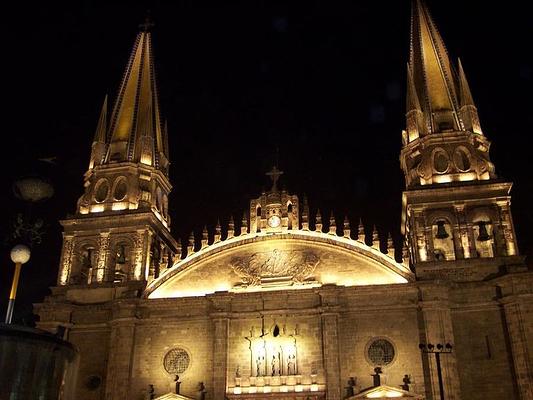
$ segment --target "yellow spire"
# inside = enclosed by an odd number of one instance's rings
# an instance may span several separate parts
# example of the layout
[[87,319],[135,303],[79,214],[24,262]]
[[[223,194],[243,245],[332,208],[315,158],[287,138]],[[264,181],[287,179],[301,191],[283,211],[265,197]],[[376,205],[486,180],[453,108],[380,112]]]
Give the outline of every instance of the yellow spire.
[[410,66],[407,63],[407,91],[406,108],[406,112],[415,111],[421,111],[421,108],[418,96],[413,80],[413,78]]
[[459,80],[460,102],[460,115],[465,128],[466,129],[478,134],[482,134],[482,132],[477,111],[465,73],[460,59],[458,60],[459,70]]
[[475,106],[469,85],[464,72],[462,64],[460,59],[458,59],[459,73],[459,77],[460,99],[460,107],[467,106]]
[[427,134],[427,130],[424,117],[414,82],[410,66],[407,63],[407,87],[406,110],[406,116],[407,124],[404,139],[404,144],[407,144],[418,138]]
[[138,34],[121,83],[113,109],[109,130],[110,148],[108,154],[108,161],[126,161],[139,162],[166,170],[168,163],[168,155],[166,151],[162,133],[161,119],[158,101],[158,96],[155,77],[150,28],[151,24],[147,22],[141,26],[142,30]]
[[103,103],[94,137],[91,149],[91,154],[89,166],[89,169],[91,169],[96,165],[101,164],[105,155],[106,145],[107,119],[107,106],[108,96],[106,95]]
[[457,97],[454,85],[454,72],[444,43],[437,29],[423,0],[414,0],[412,11],[410,61],[410,65],[416,90],[418,94],[418,98],[421,102],[423,112],[431,123],[431,132],[440,132],[453,129],[462,129],[458,116],[458,106]]
[[106,95],[104,99],[97,126],[94,137],[93,143],[101,142],[105,143],[106,139],[107,123],[107,108],[108,96]]

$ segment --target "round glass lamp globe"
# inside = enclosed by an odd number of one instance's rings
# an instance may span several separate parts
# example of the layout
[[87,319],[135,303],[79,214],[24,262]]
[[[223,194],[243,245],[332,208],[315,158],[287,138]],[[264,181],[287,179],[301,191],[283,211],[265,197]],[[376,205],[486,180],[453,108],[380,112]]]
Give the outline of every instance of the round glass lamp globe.
[[29,261],[31,253],[30,249],[27,246],[23,245],[16,245],[11,251],[10,255],[13,262],[16,263],[24,264]]

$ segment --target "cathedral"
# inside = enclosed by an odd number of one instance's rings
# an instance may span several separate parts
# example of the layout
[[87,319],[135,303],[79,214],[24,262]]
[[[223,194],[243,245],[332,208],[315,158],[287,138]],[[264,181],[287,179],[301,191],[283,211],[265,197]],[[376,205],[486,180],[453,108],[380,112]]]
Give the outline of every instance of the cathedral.
[[[39,328],[63,334],[80,352],[76,400],[204,399],[209,400],[240,399],[317,400],[406,398],[434,400],[533,399],[533,275],[519,255],[510,207],[512,183],[499,178],[489,156],[490,142],[483,131],[462,63],[452,60],[425,3],[421,0],[413,2],[409,59],[407,67],[406,120],[399,160],[406,179],[402,200],[402,230],[405,240],[401,257],[395,257],[392,238],[380,238],[377,232],[319,213],[311,218],[306,200],[280,188],[278,165],[268,172],[270,188],[249,201],[249,209],[196,240],[192,234],[185,247],[172,236],[169,209],[170,182],[168,132],[159,106],[149,23],[140,27],[116,97],[104,102],[90,151],[90,157],[75,215],[62,221],[63,241],[57,284],[43,302],[35,305]],[[386,252],[380,250],[380,241],[387,242]]]

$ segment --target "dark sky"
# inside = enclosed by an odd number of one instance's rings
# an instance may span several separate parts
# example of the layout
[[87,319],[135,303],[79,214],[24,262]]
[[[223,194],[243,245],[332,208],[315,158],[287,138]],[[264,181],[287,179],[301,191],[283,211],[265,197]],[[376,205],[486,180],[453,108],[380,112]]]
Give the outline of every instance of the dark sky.
[[[60,251],[61,230],[57,220],[73,212],[82,188],[82,176],[87,167],[90,147],[101,104],[107,92],[113,99],[140,23],[149,8],[156,23],[153,40],[162,107],[169,124],[173,191],[170,202],[174,234],[186,236],[191,230],[213,225],[219,216],[224,222],[232,212],[239,221],[250,197],[257,197],[268,183],[263,173],[273,165],[279,147],[279,165],[286,172],[281,183],[291,192],[308,195],[313,215],[318,206],[326,216],[332,208],[339,219],[346,213],[355,224],[360,216],[369,228],[375,223],[383,236],[390,230],[399,245],[400,237],[401,192],[405,184],[398,160],[405,112],[405,78],[409,44],[410,1],[372,2],[323,0],[274,2],[270,1],[212,2],[190,1],[100,4],[88,1],[69,2],[66,7],[54,2],[21,3],[4,12],[3,66],[8,68],[3,80],[3,156],[0,222],[2,238],[11,232],[11,219],[23,208],[11,195],[10,186],[15,177],[37,172],[51,179],[56,189],[55,197],[31,211],[45,219],[47,230],[42,244],[34,248],[32,260],[24,266],[16,315],[19,319],[31,310],[30,303],[40,301],[55,282]],[[461,57],[479,110],[483,130],[493,144],[491,155],[499,175],[514,182],[513,213],[522,254],[533,248],[531,153],[533,120],[531,42],[533,25],[525,4],[478,1],[427,1],[453,58]],[[1,251],[0,312],[4,310],[13,270],[9,261],[10,241],[4,241]],[[38,161],[41,157],[58,157],[56,166]]]

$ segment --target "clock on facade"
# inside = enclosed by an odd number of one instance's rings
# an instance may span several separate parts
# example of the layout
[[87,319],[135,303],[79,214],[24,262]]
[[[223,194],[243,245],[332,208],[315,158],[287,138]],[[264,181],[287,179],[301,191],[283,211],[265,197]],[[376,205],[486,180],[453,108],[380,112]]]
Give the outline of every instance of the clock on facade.
[[268,223],[269,227],[274,228],[278,228],[281,222],[281,221],[280,217],[276,215],[272,215],[268,220]]

